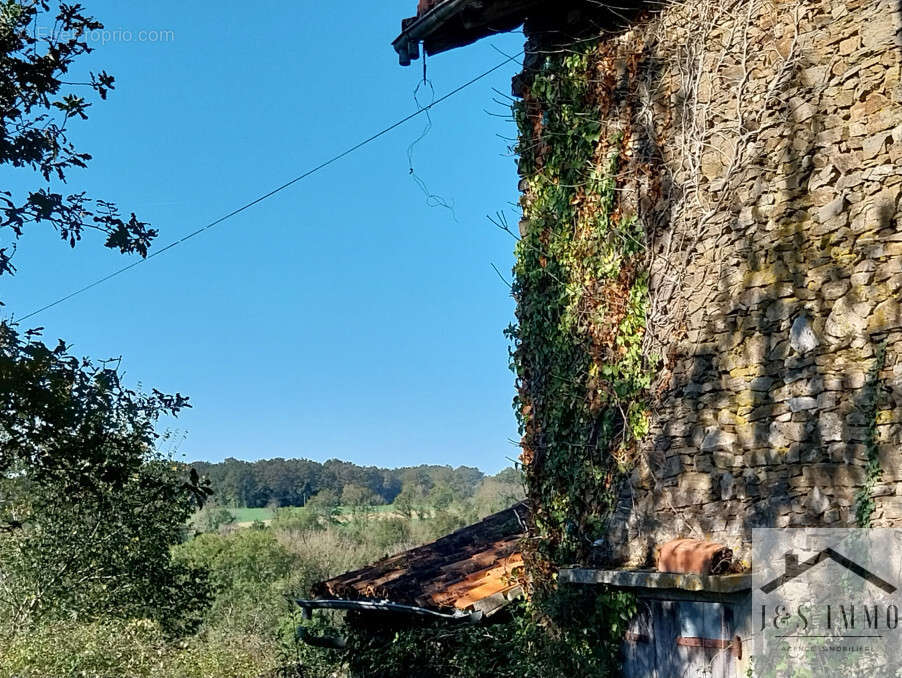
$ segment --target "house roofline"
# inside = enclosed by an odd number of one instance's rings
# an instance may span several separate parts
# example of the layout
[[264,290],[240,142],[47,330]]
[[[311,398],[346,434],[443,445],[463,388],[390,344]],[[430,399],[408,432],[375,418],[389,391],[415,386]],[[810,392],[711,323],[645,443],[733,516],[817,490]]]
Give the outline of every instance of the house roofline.
[[397,53],[401,66],[409,66],[412,59],[419,59],[419,43],[425,40],[444,24],[448,19],[456,14],[468,0],[446,0],[435,6],[423,15],[402,20],[402,33],[391,43]]
[[546,0],[443,0],[421,15],[401,20],[402,32],[392,43],[402,65],[407,66],[420,56],[420,43],[424,51],[430,55],[470,44],[484,37],[512,30],[523,23],[531,10],[542,4]]

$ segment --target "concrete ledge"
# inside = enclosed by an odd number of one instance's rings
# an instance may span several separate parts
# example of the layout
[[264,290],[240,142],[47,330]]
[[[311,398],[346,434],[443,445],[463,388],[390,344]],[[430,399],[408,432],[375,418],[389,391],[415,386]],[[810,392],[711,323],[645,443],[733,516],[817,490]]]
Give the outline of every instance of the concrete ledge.
[[746,592],[751,590],[751,574],[708,575],[669,573],[649,571],[602,570],[579,568],[566,568],[559,571],[559,581],[564,583],[585,584],[604,584],[620,588],[634,589],[671,590],[725,594]]

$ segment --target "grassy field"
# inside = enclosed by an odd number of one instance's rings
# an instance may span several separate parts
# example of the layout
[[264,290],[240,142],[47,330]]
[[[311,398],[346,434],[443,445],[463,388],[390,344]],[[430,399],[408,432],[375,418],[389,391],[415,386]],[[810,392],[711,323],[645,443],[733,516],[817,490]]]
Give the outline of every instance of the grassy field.
[[[274,510],[265,507],[261,508],[227,507],[227,509],[234,517],[233,523],[250,523],[256,521],[265,522],[269,521],[273,518]],[[392,512],[395,508],[391,505],[372,506],[368,513],[374,513],[379,514]],[[348,514],[352,513],[352,507],[339,507],[339,514]]]
[[240,523],[259,521],[265,522],[271,520],[273,516],[273,511],[268,508],[243,508],[229,507],[227,510],[235,517],[233,522]]
[[[369,507],[367,513],[372,514],[387,513],[395,511],[393,504],[389,504],[387,505],[377,505]],[[343,506],[339,508],[339,514],[348,514],[353,512],[353,507]]]

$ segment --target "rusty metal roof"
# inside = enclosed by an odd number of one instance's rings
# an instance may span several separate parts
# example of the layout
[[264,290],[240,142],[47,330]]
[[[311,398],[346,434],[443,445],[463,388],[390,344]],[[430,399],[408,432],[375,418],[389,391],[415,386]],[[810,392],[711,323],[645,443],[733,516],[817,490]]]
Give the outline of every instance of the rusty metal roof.
[[522,561],[519,542],[524,535],[525,506],[521,503],[428,544],[386,558],[367,567],[344,574],[315,585],[313,591],[315,596],[351,600],[386,600],[396,603],[440,610],[479,610],[489,615],[506,604],[510,599],[519,593],[518,576]]

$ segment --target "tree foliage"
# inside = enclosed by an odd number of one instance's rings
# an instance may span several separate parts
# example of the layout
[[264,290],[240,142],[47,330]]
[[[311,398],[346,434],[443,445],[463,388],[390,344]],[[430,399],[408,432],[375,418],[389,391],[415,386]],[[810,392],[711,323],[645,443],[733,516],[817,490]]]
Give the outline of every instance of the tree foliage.
[[39,331],[30,330],[21,335],[14,326],[2,322],[0,331],[0,474],[25,473],[32,482],[64,482],[64,489],[90,481],[120,486],[142,463],[158,438],[153,425],[161,414],[175,414],[190,404],[182,394],[171,396],[155,390],[149,395],[124,387],[117,371],[118,361],[97,364],[71,356],[68,346],[61,340],[52,349],[39,340]]
[[162,413],[175,414],[189,403],[182,395],[143,394],[124,387],[113,364],[96,364],[72,357],[63,341],[51,350],[31,331],[22,336],[9,324],[0,324],[0,606],[22,624],[46,616],[95,617],[101,615],[154,618],[172,632],[191,625],[192,610],[202,606],[206,595],[203,574],[172,565],[168,549],[182,539],[186,521],[211,492],[195,472],[170,461],[155,451],[155,422]]
[[489,674],[501,678],[543,678],[547,676],[572,676],[606,678],[619,674],[618,648],[620,635],[635,611],[635,602],[629,594],[605,591],[588,594],[582,591],[562,590],[546,601],[545,611],[538,616],[528,603],[517,603],[499,616],[495,623],[487,625],[432,626],[420,624],[402,627],[387,624],[379,628],[352,625],[348,652],[344,657],[351,676],[374,678],[400,678],[404,676],[421,676],[475,678]]
[[90,82],[74,84],[65,80],[76,58],[92,51],[86,39],[89,33],[103,28],[102,23],[87,15],[79,4],[50,3],[45,0],[0,0],[0,164],[37,173],[46,185],[22,195],[0,190],[0,230],[10,235],[0,248],[0,275],[14,273],[12,259],[16,243],[29,224],[42,223],[51,225],[64,241],[74,247],[88,229],[105,235],[105,245],[125,253],[137,253],[144,257],[157,232],[132,214],[124,219],[112,202],[87,197],[84,192],[62,192],[53,188],[53,182],[65,183],[69,170],[85,167],[91,156],[76,149],[68,135],[68,127],[73,120],[85,120],[91,103],[83,95],[85,91],[104,100],[114,87],[114,78],[104,71],[90,74]]
[[[212,492],[196,473],[156,452],[156,422],[162,414],[174,415],[189,405],[185,396],[132,390],[121,382],[117,361],[93,362],[73,356],[65,342],[47,345],[40,338],[40,328],[23,332],[5,321],[0,324],[0,616],[6,631],[33,628],[35,622],[48,619],[153,618],[167,633],[179,633],[196,625],[209,593],[204,573],[172,561],[169,549],[183,539],[185,522]],[[0,275],[13,273],[12,255],[28,224],[48,224],[73,248],[88,229],[103,233],[107,247],[144,256],[157,232],[136,217],[122,218],[113,202],[88,198],[84,192],[60,192],[71,170],[85,167],[91,156],[75,148],[68,135],[72,121],[87,119],[91,103],[84,95],[105,100],[115,81],[107,72],[91,73],[88,82],[70,82],[70,70],[78,58],[89,53],[88,34],[104,27],[76,4],[38,0],[0,0],[0,165],[35,177],[41,186],[22,195],[0,190]]]
[[606,522],[613,509],[621,479],[631,469],[638,442],[648,432],[648,398],[655,359],[642,353],[648,295],[644,225],[620,199],[623,181],[621,164],[629,149],[630,130],[606,127],[601,123],[606,105],[597,77],[612,62],[600,47],[587,43],[573,50],[548,56],[532,78],[527,96],[513,105],[519,132],[519,167],[528,199],[524,201],[525,236],[517,242],[512,293],[517,303],[517,323],[507,330],[512,343],[511,360],[518,391],[514,404],[522,440],[522,456],[533,535],[526,558],[535,581],[550,582],[557,565],[586,559],[593,543],[604,535]]
[[210,598],[205,571],[172,562],[169,549],[183,539],[185,522],[197,504],[182,487],[184,470],[166,459],[148,459],[121,486],[96,480],[89,485],[63,486],[53,483],[31,483],[19,478],[3,480],[5,500],[0,511],[22,523],[0,537],[0,606],[15,619],[21,629],[29,628],[32,622],[71,619],[153,619],[169,633],[180,634],[196,627]]
[[361,466],[334,458],[321,463],[305,459],[274,458],[250,462],[228,458],[219,463],[197,462],[191,464],[202,474],[208,477],[216,491],[219,502],[224,505],[254,507],[263,507],[272,503],[278,506],[303,506],[318,493],[330,491],[340,498],[345,488],[351,485],[363,488],[376,497],[369,500],[376,505],[396,503],[403,489],[410,488],[407,494],[414,496],[416,505],[428,505],[428,496],[435,486],[449,486],[454,501],[472,496],[485,477],[478,468],[463,466],[458,467],[429,465],[391,469],[371,466]]

